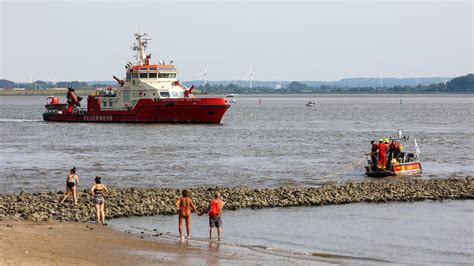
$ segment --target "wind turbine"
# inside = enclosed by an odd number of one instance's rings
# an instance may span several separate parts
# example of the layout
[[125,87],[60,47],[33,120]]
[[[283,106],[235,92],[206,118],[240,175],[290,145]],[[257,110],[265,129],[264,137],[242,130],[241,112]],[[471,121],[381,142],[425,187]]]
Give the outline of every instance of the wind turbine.
[[34,90],[36,90],[36,81],[34,81],[34,78],[32,74],[30,77],[30,83],[33,87]]
[[208,67],[207,65],[203,72],[199,73],[196,73],[196,75],[200,75],[203,76],[204,84],[203,86],[206,86],[207,82],[207,75]]
[[243,78],[244,80],[248,78],[249,80],[249,87],[251,90],[252,86],[253,76],[251,67],[250,65],[249,73],[244,77]]
[[55,89],[56,87],[56,76],[53,76],[52,84]]
[[282,77],[278,76],[278,83],[276,84],[275,89],[281,89],[282,87],[281,78]]
[[447,88],[447,81],[449,80],[445,79],[442,79],[443,83],[445,88]]

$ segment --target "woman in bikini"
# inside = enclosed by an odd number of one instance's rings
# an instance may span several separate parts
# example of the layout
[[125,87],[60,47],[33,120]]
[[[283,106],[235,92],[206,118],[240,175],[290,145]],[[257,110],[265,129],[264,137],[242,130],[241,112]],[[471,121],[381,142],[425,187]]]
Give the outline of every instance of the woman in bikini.
[[66,182],[66,191],[64,197],[60,203],[62,204],[68,197],[71,194],[73,194],[74,201],[74,205],[78,205],[77,204],[76,187],[79,182],[79,179],[77,175],[76,174],[76,169],[77,168],[73,167],[67,177]]
[[182,197],[181,197],[176,201],[176,205],[179,210],[178,212],[179,216],[179,227],[178,227],[181,241],[182,240],[184,240],[183,231],[183,223],[186,222],[187,238],[188,239],[192,238],[191,237],[191,215],[192,211],[196,212],[199,216],[200,215],[192,199],[189,197],[190,193],[190,192],[186,189],[182,191]]
[[109,191],[108,190],[104,183],[103,185],[101,182],[101,178],[102,177],[98,176],[95,179],[95,183],[92,187],[90,191],[91,193],[94,197],[94,202],[96,210],[97,224],[101,223],[105,226],[105,217],[104,204],[105,206],[104,194]]

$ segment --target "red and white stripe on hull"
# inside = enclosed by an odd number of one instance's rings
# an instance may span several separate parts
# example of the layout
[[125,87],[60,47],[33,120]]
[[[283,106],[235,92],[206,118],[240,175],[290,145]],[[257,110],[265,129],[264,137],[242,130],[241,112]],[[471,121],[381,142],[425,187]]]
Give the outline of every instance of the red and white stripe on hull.
[[403,163],[399,165],[394,166],[394,171],[395,175],[416,175],[421,173],[422,172],[421,163],[419,162],[413,162],[411,163]]
[[156,101],[152,99],[143,99],[139,100],[132,110],[92,110],[85,112],[68,113],[65,109],[61,114],[57,113],[47,112],[43,114],[44,121],[69,122],[88,122],[111,123],[205,123],[220,123],[224,114],[230,106],[225,98],[169,98]]

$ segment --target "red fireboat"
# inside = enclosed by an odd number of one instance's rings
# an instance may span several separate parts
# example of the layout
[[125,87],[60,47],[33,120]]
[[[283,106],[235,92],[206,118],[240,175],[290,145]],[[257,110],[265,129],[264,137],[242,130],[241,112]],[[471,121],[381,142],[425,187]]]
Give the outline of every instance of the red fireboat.
[[118,87],[98,90],[87,97],[87,108],[81,108],[81,103],[82,98],[77,95],[73,88],[68,88],[67,103],[60,103],[58,97],[47,97],[46,111],[43,115],[44,121],[67,122],[110,122],[165,123],[220,123],[224,114],[230,106],[225,97],[212,98],[196,97],[192,96],[193,85],[189,89],[177,79],[177,70],[172,61],[167,64],[162,60],[157,64],[150,64],[151,54],[146,55],[146,50],[148,39],[146,33],[136,33],[136,42],[132,49],[137,52],[137,61],[135,65],[129,62],[126,66],[126,76],[125,81],[113,76],[118,83]]

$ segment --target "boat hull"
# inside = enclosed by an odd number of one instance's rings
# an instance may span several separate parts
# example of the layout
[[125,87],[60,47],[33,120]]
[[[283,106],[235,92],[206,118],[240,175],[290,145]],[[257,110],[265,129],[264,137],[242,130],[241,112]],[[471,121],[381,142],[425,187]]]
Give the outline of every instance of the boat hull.
[[391,176],[413,176],[418,175],[422,173],[422,169],[421,164],[420,162],[411,162],[407,163],[404,163],[394,166],[392,171],[386,170],[388,171],[367,171],[366,174],[367,176],[377,178],[381,178]]
[[54,112],[48,111],[43,114],[44,121],[61,122],[80,122],[103,123],[220,123],[224,114],[230,106],[225,98],[186,98],[172,99],[164,99],[156,101],[152,99],[142,99],[137,102],[133,109],[129,110],[124,109],[120,110],[91,110],[83,111],[77,110],[73,112],[68,112],[64,109],[59,112]]

